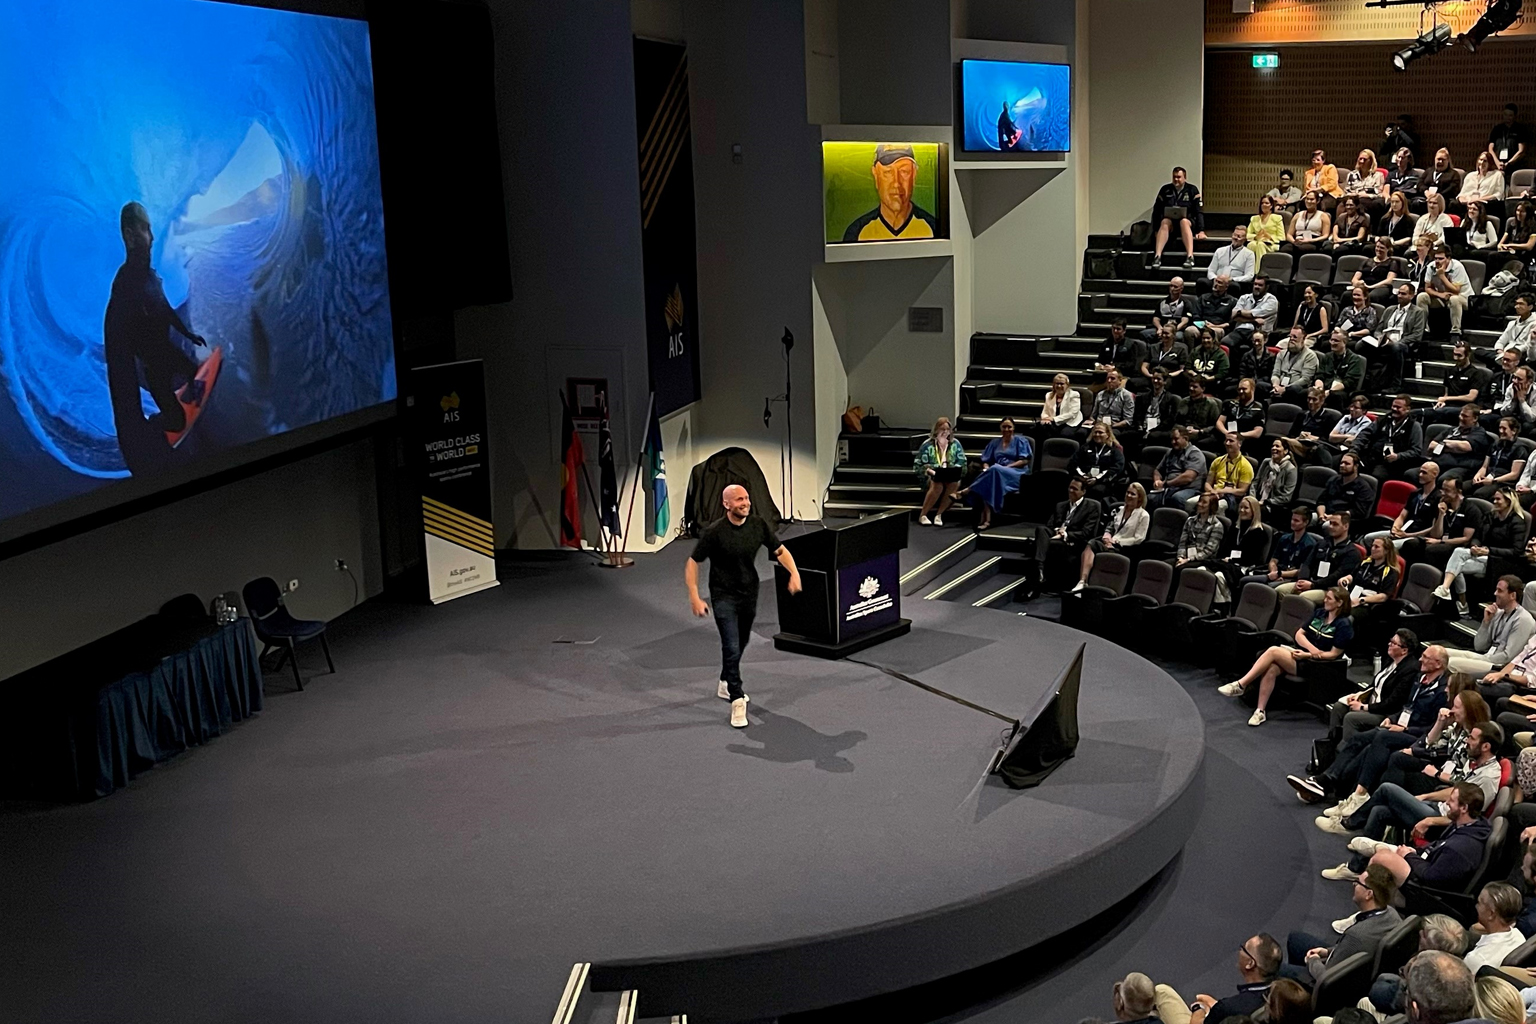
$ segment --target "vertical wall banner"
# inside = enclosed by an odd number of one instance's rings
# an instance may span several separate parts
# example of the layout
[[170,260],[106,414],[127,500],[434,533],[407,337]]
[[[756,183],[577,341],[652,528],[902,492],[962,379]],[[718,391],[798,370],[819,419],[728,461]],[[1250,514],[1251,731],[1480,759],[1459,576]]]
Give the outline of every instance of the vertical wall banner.
[[491,512],[491,491],[483,365],[479,359],[416,368],[412,370],[406,404],[419,464],[429,597],[435,604],[497,585]]
[[636,38],[634,48],[640,183],[642,194],[642,235],[648,360],[651,389],[655,392],[657,413],[663,417],[701,398],[697,329],[697,279],[695,209],[686,48],[680,45]]

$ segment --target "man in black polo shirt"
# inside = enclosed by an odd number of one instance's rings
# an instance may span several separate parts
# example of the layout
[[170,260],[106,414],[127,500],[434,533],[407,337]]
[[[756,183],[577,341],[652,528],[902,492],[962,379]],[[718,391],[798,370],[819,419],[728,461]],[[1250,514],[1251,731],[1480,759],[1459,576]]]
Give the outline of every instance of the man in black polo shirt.
[[1256,398],[1256,381],[1250,377],[1244,377],[1238,382],[1236,399],[1228,402],[1216,424],[1218,434],[1224,439],[1226,434],[1235,432],[1240,435],[1245,448],[1250,448],[1260,442],[1266,418],[1266,409]]
[[748,696],[744,693],[739,669],[742,652],[748,642],[756,608],[759,581],[755,565],[758,548],[762,547],[789,572],[788,590],[792,595],[801,592],[801,580],[792,555],[780,542],[770,524],[752,514],[750,496],[744,487],[733,484],[725,488],[721,499],[727,514],[704,530],[685,566],[685,581],[693,614],[701,618],[712,611],[698,591],[698,565],[708,559],[711,564],[709,581],[710,601],[721,639],[722,667],[717,696],[731,701],[731,726],[746,728]]
[[1174,1024],[1186,1020],[1191,1024],[1216,1024],[1230,1017],[1255,1014],[1263,1007],[1269,989],[1282,965],[1283,953],[1277,940],[1266,932],[1247,938],[1238,949],[1237,967],[1242,980],[1235,993],[1219,1000],[1208,994],[1197,994],[1190,1005],[1198,1004],[1198,1009],[1190,1010],[1176,991],[1164,983],[1156,986],[1158,1017],[1165,1024]]
[[1427,447],[1428,458],[1437,465],[1442,475],[1454,470],[1461,470],[1461,475],[1472,475],[1476,472],[1491,449],[1493,438],[1481,425],[1479,418],[1480,408],[1477,404],[1468,403],[1460,408],[1457,425],[1448,433],[1442,436]]
[[1429,536],[1410,539],[1401,547],[1402,555],[1408,563],[1423,561],[1431,563],[1443,570],[1455,547],[1468,545],[1482,519],[1478,510],[1465,500],[1460,479],[1448,476],[1441,481],[1441,499],[1436,508],[1436,519]]
[[1297,505],[1290,514],[1290,532],[1277,535],[1272,546],[1267,572],[1244,577],[1239,583],[1243,586],[1251,582],[1261,582],[1274,588],[1296,580],[1311,560],[1313,551],[1319,546],[1319,538],[1307,530],[1312,512],[1304,505]]
[[1438,488],[1439,468],[1434,461],[1426,461],[1419,466],[1417,472],[1419,488],[1409,498],[1389,529],[1368,534],[1361,540],[1368,552],[1375,538],[1382,537],[1392,543],[1400,551],[1408,540],[1415,537],[1427,537],[1435,521],[1440,495]]
[[1415,414],[1426,424],[1457,422],[1461,406],[1471,403],[1486,403],[1493,374],[1492,370],[1472,364],[1470,357],[1471,350],[1468,342],[1461,340],[1452,346],[1453,366],[1444,373],[1444,394],[1437,400],[1432,408]]
[[1319,497],[1316,512],[1319,523],[1333,512],[1348,512],[1355,521],[1364,522],[1373,511],[1375,496],[1368,485],[1359,475],[1359,457],[1353,452],[1345,452],[1340,458],[1336,476],[1328,481]]
[[1340,578],[1351,575],[1358,569],[1361,560],[1358,548],[1349,537],[1351,519],[1347,511],[1329,514],[1325,520],[1326,540],[1315,548],[1308,563],[1301,569],[1296,580],[1279,586],[1276,592],[1283,597],[1293,593],[1299,594],[1320,606],[1327,591],[1338,584]]
[[1495,168],[1505,172],[1506,181],[1512,169],[1527,166],[1529,132],[1525,125],[1518,123],[1518,109],[1516,104],[1510,103],[1505,106],[1503,120],[1493,126],[1489,135],[1487,150],[1494,161]]
[[1421,425],[1410,416],[1411,398],[1405,394],[1398,394],[1392,401],[1389,416],[1377,418],[1373,425],[1363,432],[1353,450],[1363,464],[1372,466],[1371,474],[1380,482],[1390,479],[1411,479],[1423,457],[1423,434]]
[[1117,317],[1112,323],[1109,337],[1104,342],[1095,361],[1093,384],[1101,385],[1109,369],[1117,369],[1123,379],[1129,380],[1139,374],[1141,363],[1146,359],[1146,348],[1140,341],[1127,334],[1125,318]]

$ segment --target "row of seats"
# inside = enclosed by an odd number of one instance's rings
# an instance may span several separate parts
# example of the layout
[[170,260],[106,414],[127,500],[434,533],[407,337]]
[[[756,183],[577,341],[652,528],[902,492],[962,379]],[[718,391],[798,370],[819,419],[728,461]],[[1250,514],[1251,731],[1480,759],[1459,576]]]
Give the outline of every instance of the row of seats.
[[[1351,255],[1335,257],[1326,253],[1305,253],[1297,261],[1290,253],[1275,252],[1265,254],[1260,261],[1258,273],[1281,285],[1298,285],[1310,283],[1322,288],[1333,286],[1344,287],[1369,260],[1366,256]],[[1487,278],[1487,263],[1477,259],[1461,259],[1471,286],[1470,295],[1480,294]],[[1398,263],[1396,271],[1400,278],[1407,272],[1407,261],[1395,256]]]

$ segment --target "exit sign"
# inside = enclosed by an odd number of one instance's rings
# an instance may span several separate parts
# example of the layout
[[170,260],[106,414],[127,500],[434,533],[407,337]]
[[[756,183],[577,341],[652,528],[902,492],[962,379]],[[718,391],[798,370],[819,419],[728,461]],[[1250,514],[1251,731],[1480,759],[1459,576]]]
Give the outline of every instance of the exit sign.
[[1252,56],[1252,67],[1256,69],[1274,69],[1279,67],[1279,53],[1254,53]]

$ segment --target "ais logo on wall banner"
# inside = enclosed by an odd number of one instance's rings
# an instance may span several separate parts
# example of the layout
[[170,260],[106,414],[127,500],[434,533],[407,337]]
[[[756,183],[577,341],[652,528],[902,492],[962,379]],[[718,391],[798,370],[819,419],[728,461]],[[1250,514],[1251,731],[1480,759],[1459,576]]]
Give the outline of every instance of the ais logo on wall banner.
[[436,604],[496,585],[486,413],[482,362],[472,360],[414,368],[406,403],[419,465],[426,564],[430,599]]

